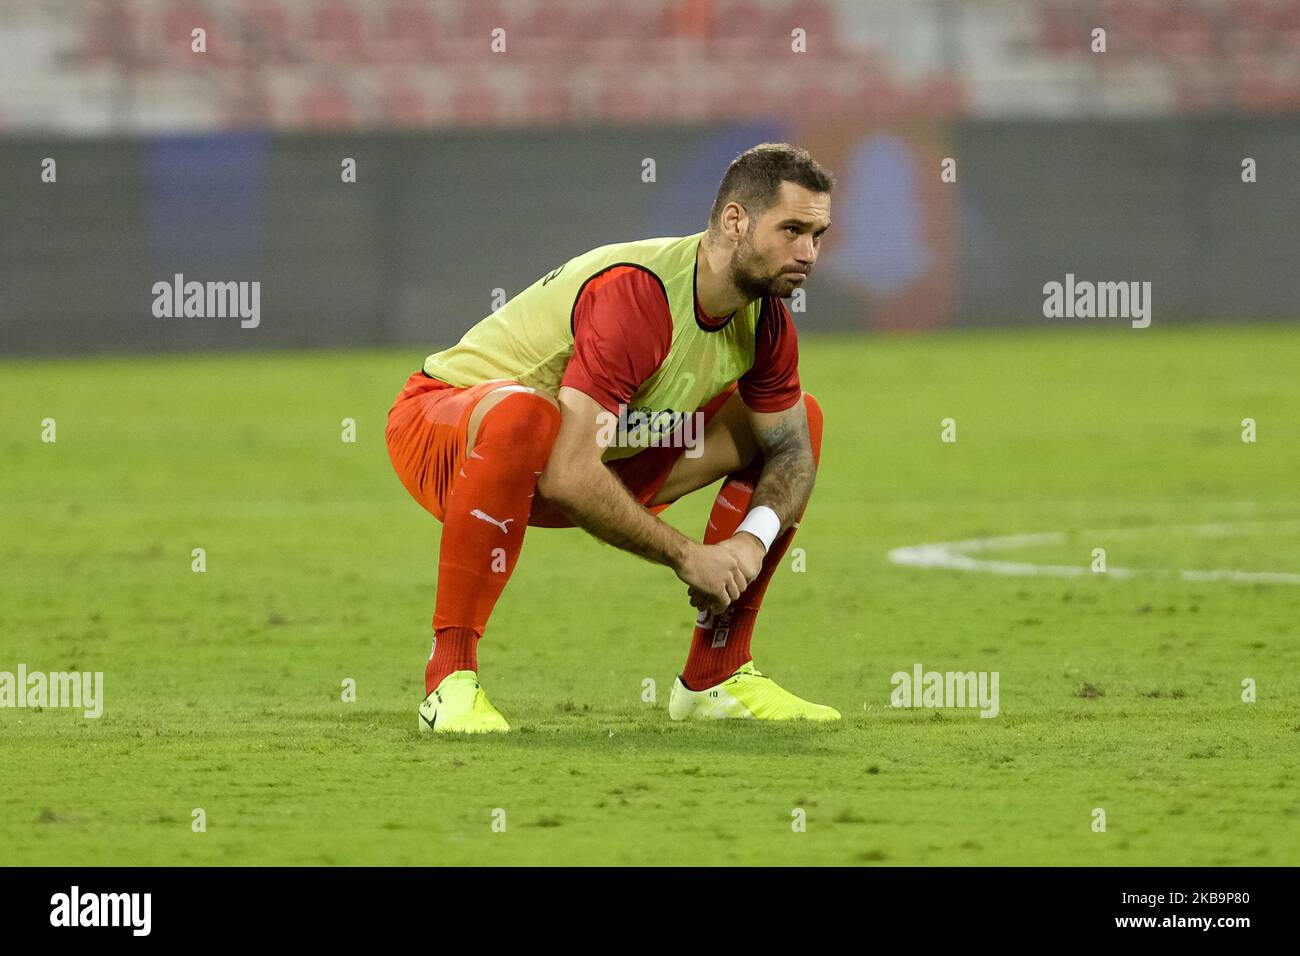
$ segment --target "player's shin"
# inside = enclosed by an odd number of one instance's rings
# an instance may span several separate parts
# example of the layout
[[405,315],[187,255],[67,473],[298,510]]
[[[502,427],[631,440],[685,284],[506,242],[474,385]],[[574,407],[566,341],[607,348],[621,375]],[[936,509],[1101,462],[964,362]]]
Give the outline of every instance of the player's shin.
[[[726,680],[741,666],[752,659],[750,646],[756,619],[769,583],[788,550],[798,526],[798,521],[775,539],[764,558],[760,572],[736,602],[719,614],[703,611],[698,614],[687,661],[681,675],[682,682],[691,690],[702,690]],[[762,472],[762,459],[727,477],[719,492],[710,514],[704,538],[706,544],[716,543],[732,536],[749,510],[755,487]],[[810,437],[815,461],[819,463],[823,421],[820,407],[812,396],[805,394],[804,398],[808,417]]]
[[522,392],[502,400],[485,415],[479,427],[477,439],[453,483],[446,507],[439,563],[433,652],[426,668],[426,692],[431,692],[445,676],[459,670],[477,671],[476,645],[515,566],[522,546],[538,475],[546,463],[561,419],[555,406],[543,396]]

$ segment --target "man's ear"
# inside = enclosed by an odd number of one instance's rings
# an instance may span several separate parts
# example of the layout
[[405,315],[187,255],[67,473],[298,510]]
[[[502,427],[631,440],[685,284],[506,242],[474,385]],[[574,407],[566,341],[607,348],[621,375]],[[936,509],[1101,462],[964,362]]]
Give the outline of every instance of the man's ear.
[[734,242],[744,235],[748,225],[748,218],[746,210],[737,202],[733,200],[725,204],[720,216],[720,223],[721,231],[725,237]]

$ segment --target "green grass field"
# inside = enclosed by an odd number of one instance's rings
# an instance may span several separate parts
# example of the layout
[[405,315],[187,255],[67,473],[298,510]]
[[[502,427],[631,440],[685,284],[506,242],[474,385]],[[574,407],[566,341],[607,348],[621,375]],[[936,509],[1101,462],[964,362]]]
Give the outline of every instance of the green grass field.
[[[667,694],[687,648],[693,615],[673,574],[610,549],[580,532],[534,529],[480,651],[481,677],[515,732],[494,739],[429,739],[416,733],[441,527],[408,498],[386,460],[384,418],[418,351],[0,362],[0,671],[104,671],[105,715],[93,721],[71,710],[0,708],[0,864],[850,864],[1300,864],[1300,586],[1145,575],[1009,576],[898,566],[886,558],[898,546],[1034,532],[1066,532],[1055,544],[996,549],[979,557],[1089,567],[1092,547],[1106,547],[1108,564],[1153,570],[1232,569],[1300,573],[1300,336],[1288,326],[963,334],[905,338],[804,337],[802,381],[824,406],[827,432],[819,482],[798,539],[807,570],[786,563],[770,589],[754,644],[757,665],[797,693],[838,707],[847,718],[835,726],[675,725],[666,717]],[[1001,713],[889,708],[890,676],[919,662],[928,670],[999,671]],[[665,516],[698,537],[713,494],[701,491]],[[340,441],[341,419],[356,419],[357,443]],[[940,442],[942,419],[956,419],[957,443]],[[1187,530],[1210,521],[1231,527],[1215,537]],[[1258,442],[1240,440],[1245,417],[1257,420]],[[193,548],[206,549],[206,573],[191,571]],[[44,418],[56,420],[57,442],[41,442]],[[1242,702],[1243,679],[1257,681],[1258,701]],[[644,679],[657,682],[658,703],[642,702]],[[341,701],[343,679],[356,680],[357,702]],[[1093,808],[1106,810],[1106,833],[1092,832]],[[193,809],[205,810],[207,832],[192,832]],[[792,831],[793,809],[806,810],[806,832]],[[506,810],[506,832],[492,831],[494,809]]]

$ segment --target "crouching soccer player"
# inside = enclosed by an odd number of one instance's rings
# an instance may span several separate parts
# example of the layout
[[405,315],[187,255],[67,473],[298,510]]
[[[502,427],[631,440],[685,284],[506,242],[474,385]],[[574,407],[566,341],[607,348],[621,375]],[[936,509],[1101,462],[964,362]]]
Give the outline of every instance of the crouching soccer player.
[[[477,644],[518,560],[527,526],[578,527],[623,550],[673,569],[699,613],[686,663],[670,694],[672,720],[726,718],[835,720],[839,712],[791,694],[754,668],[749,645],[762,600],[808,502],[820,454],[823,415],[816,401],[799,386],[795,329],[785,302],[813,268],[828,219],[833,178],[801,148],[763,143],[736,157],[722,178],[705,233],[602,246],[562,264],[470,329],[457,345],[430,356],[406,384],[390,411],[386,434],[391,459],[407,491],[443,524],[431,651],[419,726],[438,732],[506,731],[509,725],[487,698],[478,679]],[[669,504],[725,477],[700,544],[656,517]],[[693,413],[704,422],[701,454],[687,456],[674,436]],[[656,436],[634,442],[625,431],[635,418]]]

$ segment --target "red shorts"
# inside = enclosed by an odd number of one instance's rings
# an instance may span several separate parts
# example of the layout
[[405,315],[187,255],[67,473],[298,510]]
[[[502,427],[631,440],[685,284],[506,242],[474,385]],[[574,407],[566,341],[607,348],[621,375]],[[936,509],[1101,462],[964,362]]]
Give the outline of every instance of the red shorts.
[[[402,483],[419,504],[441,521],[444,517],[446,498],[467,454],[467,426],[474,407],[485,394],[512,381],[498,380],[467,387],[455,387],[418,371],[410,376],[389,412],[386,434],[389,456]],[[660,490],[685,449],[672,447],[653,447],[607,464],[637,500],[656,514],[671,502],[649,507],[649,503]],[[572,521],[536,493],[528,525],[548,527],[573,527]],[[706,422],[720,409],[735,389],[734,384],[701,407]]]

